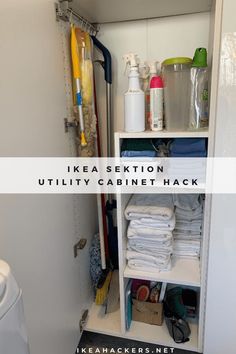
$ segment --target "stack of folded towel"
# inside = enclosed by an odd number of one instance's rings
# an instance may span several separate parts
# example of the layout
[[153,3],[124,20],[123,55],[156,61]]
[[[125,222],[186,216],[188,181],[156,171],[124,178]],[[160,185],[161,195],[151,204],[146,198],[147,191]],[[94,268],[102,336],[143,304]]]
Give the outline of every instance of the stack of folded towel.
[[148,271],[166,271],[171,269],[171,256],[173,249],[173,237],[172,232],[175,227],[175,220],[173,200],[172,195],[162,194],[155,194],[151,195],[147,194],[138,194],[133,195],[125,211],[126,220],[130,220],[127,233],[128,240],[127,247],[127,254],[128,266],[133,269]]
[[174,241],[173,255],[178,257],[185,258],[195,258],[200,256],[201,240],[202,231],[203,213],[203,202],[201,196],[197,194],[177,194],[173,196],[174,200],[176,221],[175,231],[173,231]]
[[169,155],[172,158],[168,166],[168,175],[171,180],[188,178],[186,179],[196,179],[199,186],[201,185],[204,186],[206,182],[206,163],[205,158],[207,155],[206,140],[203,138],[179,138],[177,139],[173,139],[168,143]]
[[179,239],[181,240],[175,240],[174,243],[173,255],[176,257],[181,258],[199,258],[200,254],[200,240],[183,240]]
[[207,157],[206,140],[203,138],[176,138],[178,139],[173,139],[169,146],[169,156],[172,157],[186,157],[190,158],[195,157]]

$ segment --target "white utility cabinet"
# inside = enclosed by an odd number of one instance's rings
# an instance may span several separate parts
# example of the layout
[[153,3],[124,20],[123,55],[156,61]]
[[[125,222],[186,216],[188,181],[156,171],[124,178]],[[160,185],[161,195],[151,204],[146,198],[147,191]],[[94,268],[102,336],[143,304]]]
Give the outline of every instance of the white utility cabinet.
[[[101,307],[94,305],[92,309],[93,314],[90,313],[86,327],[87,330],[115,335],[151,343],[194,351],[203,352],[203,335],[205,316],[206,283],[207,277],[207,266],[209,231],[209,218],[210,196],[206,196],[204,212],[204,228],[202,234],[202,250],[200,260],[172,259],[173,266],[171,271],[165,272],[149,272],[133,270],[128,267],[126,259],[127,239],[127,232],[128,222],[124,215],[124,211],[132,194],[117,194],[117,219],[119,250],[120,298],[120,311],[107,316],[101,315]],[[132,321],[130,329],[126,331],[125,320],[125,290],[129,279],[138,279],[165,282],[169,284],[180,285],[193,288],[197,291],[199,306],[197,319],[190,321],[191,334],[189,343],[176,344],[170,336],[164,322],[162,326],[149,325],[144,323]],[[115,152],[117,157],[120,157],[121,147],[123,139],[131,139],[174,138],[201,138],[209,139],[210,132],[204,130],[200,132],[151,132],[135,133],[117,132],[115,135]],[[112,327],[109,326],[112,322]]]

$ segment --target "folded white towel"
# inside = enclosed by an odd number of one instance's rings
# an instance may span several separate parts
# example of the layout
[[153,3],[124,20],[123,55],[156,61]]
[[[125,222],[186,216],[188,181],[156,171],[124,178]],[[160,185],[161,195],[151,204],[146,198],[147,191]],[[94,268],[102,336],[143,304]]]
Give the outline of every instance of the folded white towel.
[[141,233],[146,232],[142,230],[145,229],[149,228],[149,233],[157,234],[158,230],[162,232],[171,231],[175,228],[175,214],[173,214],[170,220],[161,220],[145,217],[138,219],[131,220],[130,224],[131,224],[132,229],[135,230],[136,228],[138,235],[141,231]]
[[192,240],[200,240],[202,237],[201,233],[197,232],[198,231],[175,230],[174,229],[173,234],[174,239]]
[[200,249],[201,245],[200,240],[176,240],[174,241],[173,250],[173,255],[176,256],[180,256],[185,257],[183,256],[199,257],[200,255]]
[[129,239],[128,242],[128,249],[131,250],[142,253],[154,256],[157,256],[161,254],[169,255],[172,253],[173,249],[173,244],[172,239],[165,241],[149,240],[141,238],[136,238],[134,239]]
[[134,194],[131,198],[127,207],[126,206],[125,215],[128,220],[132,220],[136,219],[147,218],[157,220],[169,220],[172,218],[174,210],[172,195],[168,194]]
[[147,255],[137,252],[128,250],[126,254],[126,257],[128,261],[128,266],[132,269],[136,270],[140,270],[149,272],[166,271],[170,270],[171,268],[171,257],[168,255],[158,255],[158,257],[150,256],[152,255]]
[[[154,240],[165,240],[172,239],[172,232],[166,226],[170,225],[168,220],[168,224],[165,222],[158,222],[159,226],[160,225],[160,229],[156,227],[157,226],[152,224],[154,223],[149,223],[146,225],[139,221],[141,220],[131,220],[129,224],[127,232],[127,237],[129,238],[140,237],[147,238],[151,238]],[[163,228],[162,230],[161,228],[162,226]]]
[[189,221],[194,220],[202,220],[203,216],[203,210],[202,206],[199,206],[197,209],[193,210],[186,210],[176,207],[175,213],[177,222],[179,220],[185,220]]
[[173,252],[173,257],[176,259],[190,259],[195,260],[199,259],[199,255],[191,252],[189,252],[189,254],[184,253],[183,255],[182,252],[176,251]]
[[198,194],[174,194],[173,196],[174,204],[177,208],[188,211],[192,211],[198,209],[202,204],[202,199],[200,195]]
[[192,231],[197,233],[201,233],[202,227],[202,222],[200,221],[194,221],[190,222],[186,221],[183,220],[183,221],[176,222],[175,229],[175,231],[179,232],[184,231]]
[[200,249],[201,242],[198,240],[177,240],[175,241],[174,242],[174,248],[177,249],[177,248],[180,249]]
[[152,237],[144,237],[146,238],[140,237],[133,237],[135,238],[128,239],[128,244],[133,245],[138,244],[142,245],[141,244],[148,247],[148,246],[153,247],[172,247],[173,242],[173,238],[169,238],[165,240],[159,240]]

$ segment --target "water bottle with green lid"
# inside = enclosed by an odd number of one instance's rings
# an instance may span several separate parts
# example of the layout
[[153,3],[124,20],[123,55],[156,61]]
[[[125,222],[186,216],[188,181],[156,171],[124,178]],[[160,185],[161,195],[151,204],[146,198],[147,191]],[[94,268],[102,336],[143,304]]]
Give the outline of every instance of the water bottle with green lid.
[[192,64],[191,72],[190,76],[191,84],[190,112],[190,129],[199,129],[208,127],[209,116],[208,99],[208,79],[207,56],[207,50],[204,48],[197,48],[195,52]]

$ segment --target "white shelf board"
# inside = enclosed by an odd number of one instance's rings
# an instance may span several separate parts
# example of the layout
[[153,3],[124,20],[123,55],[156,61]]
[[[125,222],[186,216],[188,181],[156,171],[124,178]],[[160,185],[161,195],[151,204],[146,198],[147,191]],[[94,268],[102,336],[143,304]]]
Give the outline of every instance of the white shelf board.
[[120,310],[117,310],[116,312],[108,314],[105,315],[103,306],[98,306],[94,302],[89,310],[88,320],[84,329],[88,331],[104,334],[115,336],[121,336],[121,329]]
[[124,21],[145,19],[177,15],[195,13],[210,11],[212,4],[212,0],[149,0],[147,5],[147,0],[98,0],[74,0],[72,6],[73,9],[91,22],[96,23],[103,23]]
[[126,334],[126,336],[132,339],[155,344],[171,347],[178,348],[191,351],[199,351],[198,342],[198,324],[193,322],[192,324],[189,320],[189,323],[191,331],[190,341],[185,343],[178,344],[174,342],[174,341],[169,334],[165,321],[162,326],[151,325],[139,322],[132,321],[130,329]]
[[172,270],[167,272],[149,272],[133,270],[127,266],[124,271],[124,277],[128,278],[137,279],[144,279],[153,281],[168,282],[166,283],[179,284],[200,287],[200,264],[199,260],[185,259],[174,259],[173,257],[172,264]]
[[116,133],[119,138],[208,138],[209,135],[207,130],[203,129],[205,130],[193,131],[167,131],[165,130],[156,132],[152,131],[147,131],[135,133],[121,131]]

